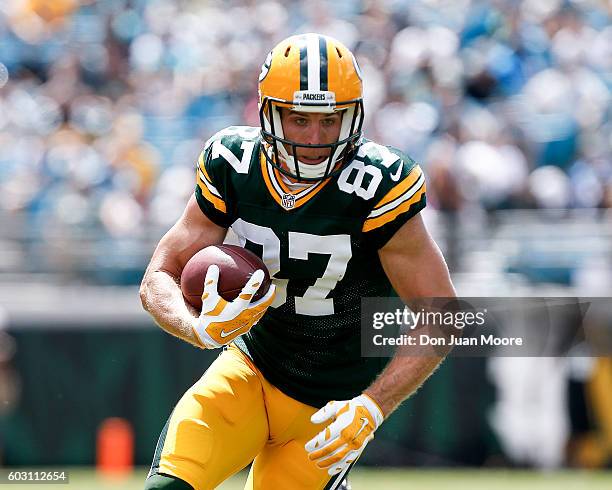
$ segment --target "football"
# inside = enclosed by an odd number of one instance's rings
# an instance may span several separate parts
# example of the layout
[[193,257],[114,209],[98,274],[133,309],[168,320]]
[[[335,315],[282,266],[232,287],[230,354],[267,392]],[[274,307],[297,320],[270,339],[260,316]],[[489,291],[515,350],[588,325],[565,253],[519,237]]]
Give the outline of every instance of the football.
[[219,274],[218,291],[221,297],[228,301],[234,300],[256,270],[263,269],[265,276],[263,282],[251,301],[256,301],[265,295],[269,288],[271,283],[269,272],[261,259],[249,250],[238,246],[224,244],[206,247],[195,254],[185,266],[181,274],[180,286],[185,300],[199,311],[202,306],[202,297],[206,272],[210,265],[215,264],[219,267]]

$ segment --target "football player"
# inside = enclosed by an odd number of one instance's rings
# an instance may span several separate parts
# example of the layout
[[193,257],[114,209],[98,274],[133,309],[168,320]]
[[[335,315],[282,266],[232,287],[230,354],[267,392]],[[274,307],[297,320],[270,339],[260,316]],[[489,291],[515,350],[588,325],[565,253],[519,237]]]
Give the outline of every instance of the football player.
[[[211,489],[251,463],[246,489],[340,489],[350,469],[385,418],[431,374],[442,358],[396,356],[390,360],[360,356],[360,298],[389,296],[392,286],[402,298],[455,296],[443,257],[426,230],[419,213],[425,206],[425,178],[419,166],[402,152],[365,139],[361,131],[364,117],[362,79],[354,55],[336,39],[312,33],[287,38],[268,54],[259,77],[259,106],[261,127],[230,127],[214,135],[204,146],[197,164],[197,186],[182,216],[161,240],[146,271],[141,288],[143,306],[164,330],[203,349],[224,348],[217,359],[178,402],[161,434],[146,485],[147,489]],[[261,256],[275,284],[261,300],[249,303],[263,276],[256,272],[235,302],[226,302],[217,295],[218,268],[212,265],[206,273],[203,310],[197,313],[184,301],[178,284],[183,266],[199,249],[223,242],[230,228],[241,244]]]

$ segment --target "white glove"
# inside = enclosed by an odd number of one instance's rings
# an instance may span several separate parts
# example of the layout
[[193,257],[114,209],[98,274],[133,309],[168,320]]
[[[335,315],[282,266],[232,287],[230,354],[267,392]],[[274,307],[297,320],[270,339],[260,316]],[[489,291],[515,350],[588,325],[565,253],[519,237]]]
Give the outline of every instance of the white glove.
[[260,270],[255,271],[240,293],[233,301],[229,302],[220,296],[217,289],[219,274],[219,267],[211,264],[207,270],[202,298],[202,309],[199,318],[195,319],[193,327],[200,342],[206,348],[217,348],[229,343],[237,337],[247,332],[263,316],[275,297],[275,287],[272,283],[269,289],[263,297],[254,303],[250,303],[252,297],[256,293],[264,278],[264,272]]
[[327,468],[330,475],[335,475],[345,470],[360,456],[368,442],[374,437],[374,432],[384,420],[383,413],[375,401],[367,395],[363,394],[350,400],[338,401],[331,401],[313,415],[310,420],[317,425],[330,420],[334,420],[305,445],[309,459],[315,461],[318,467],[323,469]]

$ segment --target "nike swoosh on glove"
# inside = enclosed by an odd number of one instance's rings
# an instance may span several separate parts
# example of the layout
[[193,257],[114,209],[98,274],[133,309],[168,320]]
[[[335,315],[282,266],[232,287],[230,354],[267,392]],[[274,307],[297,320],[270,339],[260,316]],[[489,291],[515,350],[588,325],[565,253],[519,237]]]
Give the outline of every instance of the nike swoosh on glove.
[[315,461],[318,467],[322,469],[328,469],[329,475],[335,475],[345,470],[361,455],[367,444],[374,436],[374,432],[384,420],[383,414],[377,403],[367,395],[363,394],[350,400],[338,401],[331,401],[312,416],[311,421],[317,425],[330,420],[333,421],[305,445],[310,460]]
[[229,343],[239,336],[249,331],[260,319],[274,300],[275,294],[275,287],[272,283],[266,294],[256,302],[250,302],[264,279],[264,272],[260,270],[255,271],[238,296],[230,302],[222,298],[218,292],[219,267],[212,264],[207,270],[202,298],[202,309],[199,318],[195,319],[193,327],[200,342],[206,348],[217,348]]

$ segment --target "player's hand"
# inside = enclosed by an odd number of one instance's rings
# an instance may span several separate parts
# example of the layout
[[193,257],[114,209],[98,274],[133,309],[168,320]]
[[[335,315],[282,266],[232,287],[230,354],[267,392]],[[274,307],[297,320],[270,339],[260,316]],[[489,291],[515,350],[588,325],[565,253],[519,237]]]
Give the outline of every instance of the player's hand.
[[383,413],[375,401],[367,395],[363,394],[350,400],[340,401],[331,401],[312,416],[311,421],[316,424],[332,421],[325,428],[305,445],[310,460],[315,461],[318,467],[322,469],[328,469],[329,475],[335,475],[346,469],[360,456],[368,442],[374,437],[374,432],[384,420]]
[[240,293],[233,301],[229,302],[220,296],[217,289],[219,274],[219,268],[215,265],[211,265],[207,271],[202,298],[202,308],[200,316],[194,323],[194,329],[200,341],[205,348],[217,348],[229,343],[237,337],[245,333],[258,322],[275,298],[275,287],[272,283],[266,294],[256,302],[250,303],[251,299],[256,293],[264,278],[264,272],[260,270],[255,271]]

